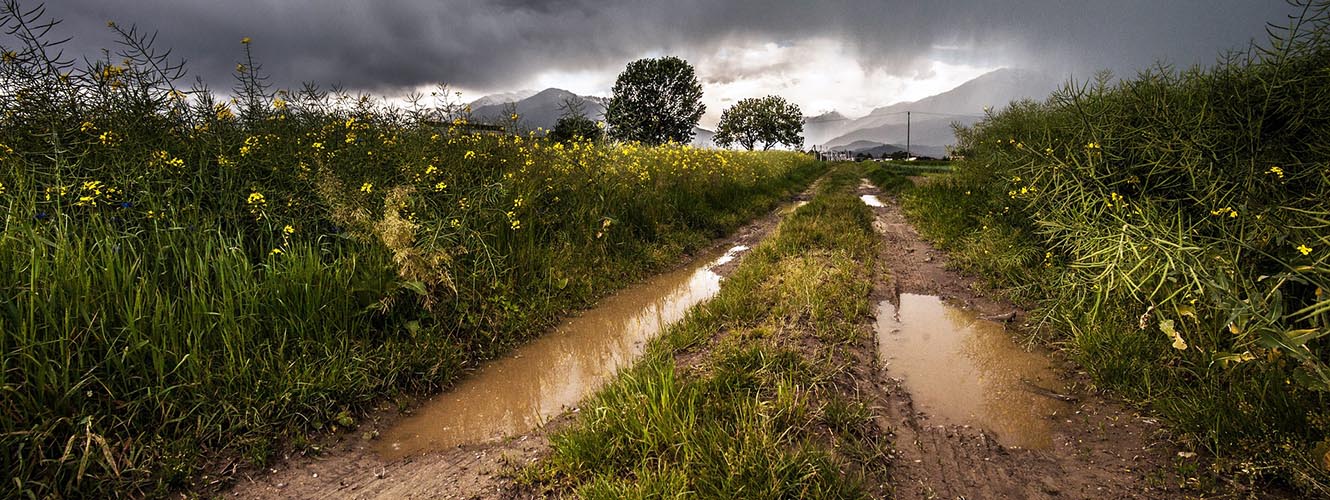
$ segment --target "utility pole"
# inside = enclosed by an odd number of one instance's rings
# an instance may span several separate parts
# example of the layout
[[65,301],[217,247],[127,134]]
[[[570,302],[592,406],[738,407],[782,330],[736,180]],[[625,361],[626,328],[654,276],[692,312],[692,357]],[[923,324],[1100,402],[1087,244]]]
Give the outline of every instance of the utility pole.
[[910,136],[910,130],[911,112],[907,110],[907,139],[906,160],[908,161],[911,156],[910,149],[911,149]]

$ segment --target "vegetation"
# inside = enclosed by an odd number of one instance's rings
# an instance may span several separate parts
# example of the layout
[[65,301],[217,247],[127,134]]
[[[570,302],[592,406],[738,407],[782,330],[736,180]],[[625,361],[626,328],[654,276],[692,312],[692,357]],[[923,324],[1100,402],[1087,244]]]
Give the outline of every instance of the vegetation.
[[189,484],[209,459],[263,462],[286,445],[301,446],[312,433],[348,427],[377,398],[438,389],[475,363],[539,331],[568,309],[584,305],[613,287],[661,267],[767,209],[823,171],[822,165],[796,153],[759,154],[696,150],[685,146],[593,145],[578,140],[558,144],[527,134],[471,134],[460,106],[418,98],[406,109],[387,107],[368,97],[325,92],[311,85],[299,91],[268,91],[245,38],[235,101],[219,103],[206,88],[181,89],[183,71],[134,28],[111,26],[123,39],[115,55],[83,65],[59,57],[59,46],[42,37],[51,20],[7,0],[0,21],[12,37],[0,46],[0,388],[0,452],[6,473],[0,497],[155,495]]
[[1240,477],[1278,476],[1315,495],[1330,495],[1330,345],[1330,295],[1330,151],[1322,138],[1330,137],[1330,44],[1330,6],[1316,1],[1287,28],[1273,28],[1271,46],[1229,56],[1214,68],[1177,71],[1160,67],[1112,84],[1107,74],[1086,86],[1068,85],[1044,102],[1020,102],[957,134],[966,159],[957,163],[955,178],[921,187],[905,198],[906,209],[926,235],[950,249],[960,262],[1018,298],[1036,303],[1048,329],[1065,338],[1077,358],[1103,386],[1119,390],[1170,418],[1183,443],[1210,451]]
[[549,140],[562,143],[579,142],[597,144],[603,140],[604,135],[603,124],[599,124],[589,118],[584,111],[584,103],[579,99],[569,99],[562,104],[563,113],[547,136]]
[[803,115],[798,106],[788,102],[778,96],[744,99],[723,111],[713,141],[722,148],[737,143],[751,152],[758,143],[762,143],[762,150],[768,150],[774,146],[781,144],[796,150],[802,148]]
[[[701,498],[867,498],[863,476],[879,472],[860,470],[854,464],[886,465],[885,439],[870,420],[871,410],[849,387],[847,345],[866,340],[876,240],[869,211],[852,193],[860,174],[852,165],[841,165],[824,180],[815,199],[788,216],[773,236],[750,252],[713,300],[698,306],[651,345],[643,359],[584,405],[576,424],[552,438],[554,454],[527,475],[546,485],[574,489],[582,498],[654,498],[690,493]],[[676,359],[698,359],[678,364]]]
[[705,105],[701,104],[702,90],[692,66],[680,58],[668,56],[655,59],[642,59],[631,62],[616,80],[606,111],[606,120],[610,127],[610,137],[617,140],[638,142],[648,145],[690,142],[694,134],[693,129],[705,111]]

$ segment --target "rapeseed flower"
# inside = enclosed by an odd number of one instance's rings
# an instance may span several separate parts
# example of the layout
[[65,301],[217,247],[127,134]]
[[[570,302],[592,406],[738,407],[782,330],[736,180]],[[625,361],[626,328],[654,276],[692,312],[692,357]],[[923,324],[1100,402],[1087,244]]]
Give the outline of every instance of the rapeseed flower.
[[1298,252],[1305,256],[1310,254],[1314,249],[1304,244],[1300,244],[1299,246],[1295,248]]

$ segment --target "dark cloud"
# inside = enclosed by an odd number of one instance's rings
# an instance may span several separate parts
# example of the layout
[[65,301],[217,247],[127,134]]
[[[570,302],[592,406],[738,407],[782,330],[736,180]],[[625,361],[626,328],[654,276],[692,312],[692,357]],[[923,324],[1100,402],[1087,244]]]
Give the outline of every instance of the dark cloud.
[[[1293,10],[1283,2],[1242,0],[1120,0],[1112,2],[1071,2],[1059,0],[917,2],[905,0],[850,0],[835,2],[745,0],[727,1],[498,0],[491,2],[437,0],[361,1],[339,0],[238,0],[185,3],[177,0],[63,0],[47,5],[51,15],[65,19],[59,33],[75,38],[66,49],[96,57],[96,49],[114,43],[104,23],[110,20],[160,33],[158,44],[189,60],[189,69],[218,89],[231,86],[230,71],[242,55],[241,37],[253,37],[253,51],[277,87],[294,87],[304,80],[381,92],[440,82],[477,89],[511,89],[541,71],[616,71],[631,59],[650,54],[673,54],[702,58],[737,40],[789,44],[812,37],[837,38],[864,63],[904,76],[927,70],[926,59],[985,66],[1008,65],[1031,67],[1051,73],[1085,75],[1099,68],[1129,73],[1161,59],[1178,65],[1213,62],[1223,50],[1244,48],[1251,38],[1263,38],[1266,21],[1282,21]],[[720,68],[705,77],[723,83],[748,76]]]

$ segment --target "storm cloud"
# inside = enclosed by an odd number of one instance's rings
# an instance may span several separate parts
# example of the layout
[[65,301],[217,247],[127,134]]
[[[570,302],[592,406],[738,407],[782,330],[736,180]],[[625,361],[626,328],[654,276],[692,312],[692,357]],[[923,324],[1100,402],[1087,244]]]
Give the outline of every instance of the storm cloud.
[[777,60],[745,64],[745,52],[725,52],[734,46],[791,46],[813,39],[834,43],[841,55],[875,71],[905,78],[926,77],[938,63],[990,68],[1005,66],[1025,67],[1057,75],[1087,76],[1099,68],[1127,74],[1161,60],[1179,66],[1213,63],[1224,50],[1245,48],[1251,39],[1264,39],[1266,22],[1286,23],[1294,8],[1276,0],[1122,0],[1111,2],[1044,0],[916,2],[900,0],[786,1],[744,0],[723,2],[710,0],[648,1],[565,0],[428,1],[270,0],[190,1],[167,0],[65,0],[47,3],[50,16],[64,19],[58,34],[73,37],[65,51],[97,58],[101,47],[114,47],[107,20],[158,32],[158,45],[187,60],[190,72],[217,88],[230,88],[230,72],[242,56],[241,37],[252,37],[254,54],[277,87],[294,87],[304,80],[387,94],[441,82],[464,88],[492,91],[521,89],[537,75],[550,73],[612,75],[634,58],[667,54],[711,62],[698,70],[707,82],[726,83],[790,70],[791,65],[820,65],[817,52],[803,51],[799,60]]

